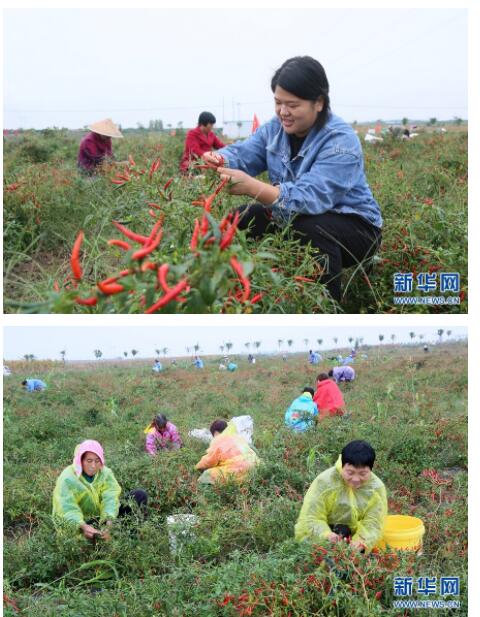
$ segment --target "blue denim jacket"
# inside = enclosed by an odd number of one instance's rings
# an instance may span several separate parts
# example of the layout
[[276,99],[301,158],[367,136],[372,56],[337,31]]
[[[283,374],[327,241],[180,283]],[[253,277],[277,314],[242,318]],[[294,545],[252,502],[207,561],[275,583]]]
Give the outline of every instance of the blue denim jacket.
[[322,129],[311,128],[296,157],[292,160],[289,140],[277,116],[262,126],[245,141],[238,141],[217,151],[225,158],[225,166],[241,170],[254,177],[267,170],[271,183],[280,187],[279,197],[272,205],[272,217],[279,222],[286,222],[294,214],[318,215],[330,211],[341,214],[356,214],[378,228],[382,228],[382,219],[379,206],[373,197],[365,176],[361,144],[353,129],[337,115],[330,114],[327,122]]

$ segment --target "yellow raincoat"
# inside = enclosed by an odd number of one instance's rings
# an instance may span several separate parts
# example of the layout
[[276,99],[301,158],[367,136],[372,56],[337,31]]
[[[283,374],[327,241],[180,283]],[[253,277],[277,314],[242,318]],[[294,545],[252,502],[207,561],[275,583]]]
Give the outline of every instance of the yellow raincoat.
[[104,466],[96,473],[92,483],[87,482],[83,477],[77,475],[74,465],[69,465],[60,475],[57,480],[53,496],[53,516],[65,519],[78,527],[90,519],[98,517],[101,521],[117,518],[119,507],[119,499],[121,488],[114,476],[113,472],[108,467]]
[[250,468],[261,462],[259,458],[249,445],[245,438],[237,432],[235,425],[233,423],[229,423],[226,429],[219,435],[213,438],[206,453],[196,465],[196,469],[205,470],[198,480],[202,483],[214,483],[219,479],[226,479],[227,476],[233,476],[238,480],[242,480]]
[[347,525],[352,531],[352,541],[357,541],[363,543],[369,552],[382,537],[385,518],[387,514],[387,499],[385,485],[376,475],[372,473],[369,480],[357,489],[353,489],[346,484],[341,475],[342,465],[341,455],[335,465],[321,473],[313,482],[306,493],[299,517],[295,526],[295,539],[300,540],[310,539],[316,543],[326,538],[332,531],[330,526],[337,524]]

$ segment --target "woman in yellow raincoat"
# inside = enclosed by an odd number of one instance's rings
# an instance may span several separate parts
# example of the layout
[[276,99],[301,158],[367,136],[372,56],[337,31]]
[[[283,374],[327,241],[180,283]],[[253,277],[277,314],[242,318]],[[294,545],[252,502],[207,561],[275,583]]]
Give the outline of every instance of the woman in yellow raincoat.
[[356,440],[346,445],[334,466],[321,473],[314,481],[306,493],[299,517],[295,526],[295,539],[300,540],[309,539],[315,543],[327,539],[334,542],[350,535],[352,545],[369,552],[382,537],[384,524],[387,513],[387,499],[385,485],[372,471],[375,458],[375,452],[371,445],[364,441]]
[[210,431],[213,437],[207,452],[197,464],[195,469],[205,470],[199,479],[200,483],[212,484],[219,480],[226,480],[229,476],[241,481],[250,469],[261,461],[249,445],[245,438],[238,433],[233,423],[228,424],[225,420],[216,420],[210,427]]
[[[110,537],[109,530],[113,520],[118,516],[122,517],[133,513],[130,505],[120,505],[120,497],[121,489],[111,469],[105,466],[104,452],[100,443],[94,440],[86,440],[75,448],[73,463],[62,471],[57,480],[53,495],[53,517],[58,521],[63,519],[81,531],[85,538],[91,540],[98,536],[107,541]],[[148,496],[142,489],[134,489],[126,497],[135,501],[141,510],[145,509]],[[96,528],[103,527],[103,531]]]

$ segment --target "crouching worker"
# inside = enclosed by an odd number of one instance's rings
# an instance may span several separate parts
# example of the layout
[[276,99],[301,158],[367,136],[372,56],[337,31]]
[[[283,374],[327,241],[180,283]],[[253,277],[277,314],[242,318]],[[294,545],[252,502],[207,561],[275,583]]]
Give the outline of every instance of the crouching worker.
[[[63,519],[79,529],[86,539],[92,540],[98,538],[110,540],[110,529],[114,519],[132,514],[132,509],[130,505],[121,505],[119,500],[121,489],[113,473],[104,463],[104,454],[102,446],[96,440],[86,440],[76,447],[74,455],[73,464],[64,469],[57,480],[53,496],[53,519]],[[141,489],[135,489],[126,496],[129,501],[135,501],[142,512],[145,512],[148,497],[146,492]]]
[[248,471],[260,462],[259,458],[243,436],[238,433],[234,424],[221,419],[213,422],[210,427],[210,431],[213,437],[207,452],[197,464],[195,468],[204,471],[199,478],[199,483],[213,484],[219,480],[225,480],[232,477],[239,481],[243,480]]
[[158,450],[179,449],[182,444],[180,436],[177,427],[171,422],[169,422],[164,414],[157,414],[154,418],[150,425],[145,429],[146,437],[145,448],[148,454],[155,456]]
[[369,552],[382,537],[385,518],[387,514],[387,499],[385,485],[372,471],[375,458],[375,451],[367,441],[356,440],[351,442],[344,447],[335,465],[320,474],[311,485],[306,494],[295,528],[295,539],[300,540],[310,540],[318,543],[325,539],[335,543],[345,537],[351,537],[351,544],[363,552]]
[[301,432],[305,431],[314,426],[318,419],[318,411],[317,404],[313,401],[314,389],[306,386],[303,391],[302,395],[295,399],[291,404],[285,414],[285,425],[296,431]]
[[317,389],[314,395],[313,399],[317,405],[319,412],[319,418],[322,419],[328,416],[343,415],[345,411],[345,405],[342,393],[341,391],[335,382],[329,378],[328,374],[324,373],[320,373],[317,377]]

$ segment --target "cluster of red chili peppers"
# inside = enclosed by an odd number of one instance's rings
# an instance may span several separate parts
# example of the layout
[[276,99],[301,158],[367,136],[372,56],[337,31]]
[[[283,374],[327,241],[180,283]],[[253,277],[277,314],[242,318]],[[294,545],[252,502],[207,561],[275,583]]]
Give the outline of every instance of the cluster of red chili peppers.
[[[111,181],[114,184],[122,186],[133,179],[131,177],[140,177],[147,173],[145,168],[140,169],[136,169],[136,162],[130,154],[128,157],[128,164],[125,165],[123,173],[117,172]],[[153,175],[161,167],[161,159],[157,158],[151,163],[148,175],[149,179],[151,179]]]
[[[203,214],[201,218],[195,219],[194,228],[190,244],[190,248],[194,252],[197,250],[199,239],[207,236],[209,228],[209,222],[207,214],[211,212],[213,202],[220,192],[226,185],[230,179],[224,178],[219,184],[211,195],[200,200],[193,201],[192,205],[203,207]],[[260,293],[250,298],[251,290],[250,280],[245,274],[242,266],[236,256],[232,256],[229,261],[232,269],[238,278],[241,288],[230,296],[243,303],[250,301],[251,304],[256,304],[264,294]],[[219,228],[222,234],[219,244],[220,250],[223,251],[231,245],[234,239],[238,226],[240,215],[238,211],[234,214],[230,213],[223,218],[219,224]],[[216,243],[213,236],[204,240],[204,246]],[[204,165],[197,165],[196,168],[203,168],[214,169],[216,166],[209,164]]]
[[[163,214],[161,214],[147,237],[134,232],[118,222],[113,221],[113,225],[125,236],[126,240],[114,238],[107,241],[108,245],[131,252],[130,260],[140,262],[140,272],[154,269],[157,273],[157,287],[165,293],[151,306],[145,309],[144,313],[154,313],[172,301],[184,302],[187,300],[181,294],[189,291],[188,280],[184,278],[171,288],[167,282],[168,264],[158,265],[145,259],[160,245],[162,237]],[[208,215],[211,211],[214,200],[230,180],[226,177],[218,185],[211,195],[191,203],[203,207],[203,215],[195,220],[189,248],[197,255],[200,238],[203,246],[213,245],[216,241],[215,236],[209,234],[209,222]],[[125,287],[119,280],[138,271],[135,267],[129,267],[111,277],[97,283],[97,293],[87,298],[76,296],[75,301],[79,305],[95,306],[99,298],[98,292],[104,296],[112,296],[126,291]],[[241,303],[249,302],[253,305],[262,298],[263,294],[259,293],[251,297],[251,286],[250,281],[237,257],[233,255],[229,261],[231,267],[237,278],[240,288],[230,294],[230,299],[234,298]],[[221,220],[219,227],[222,235],[217,244],[222,252],[233,243],[239,222],[239,212],[230,213]],[[75,289],[82,278],[83,274],[80,262],[80,253],[85,234],[81,230],[75,241],[70,260],[73,277],[72,282]],[[131,174],[144,174],[145,170],[134,171],[135,161],[129,155],[129,163],[124,174],[119,174],[111,181],[117,184],[124,184],[132,178]],[[148,202],[150,216],[157,219],[159,213],[154,210],[162,210],[161,206],[153,202]],[[150,178],[160,166],[160,159],[156,159],[150,166]],[[166,191],[173,181],[172,177],[165,184],[162,190]],[[131,243],[136,243],[140,246],[136,251]],[[143,305],[145,301],[143,295],[140,301]],[[53,286],[58,291],[58,282]],[[208,168],[215,168],[211,164]],[[129,293],[135,293],[131,289]]]
[[[108,241],[109,245],[116,246],[127,251],[132,251],[131,261],[141,261],[140,271],[153,270],[157,272],[157,288],[163,290],[163,295],[152,305],[144,310],[145,314],[154,313],[174,300],[181,302],[186,298],[181,298],[180,294],[189,290],[188,284],[185,278],[172,287],[167,284],[167,276],[169,269],[169,264],[158,265],[148,260],[144,261],[159,245],[163,234],[162,226],[163,222],[163,214],[154,225],[148,237],[135,233],[116,221],[113,221],[114,226],[128,239],[142,246],[135,251],[131,243],[124,240],[112,239]],[[119,280],[134,273],[135,267],[125,269],[113,276],[97,283],[98,291],[104,296],[111,296],[126,291],[125,286],[121,284]],[[83,275],[80,263],[80,252],[85,233],[81,230],[75,241],[70,260],[74,287],[77,286]],[[76,297],[75,302],[81,305],[93,306],[98,303],[98,294],[87,298]],[[143,306],[146,299],[142,296],[140,301]]]

